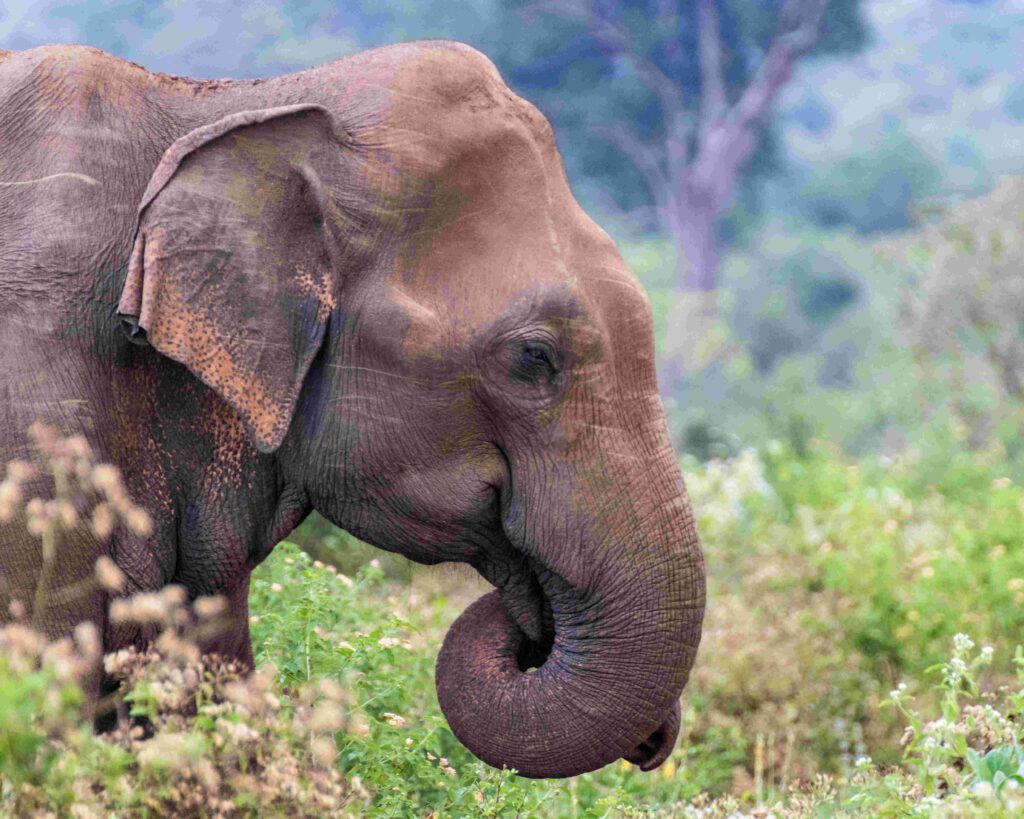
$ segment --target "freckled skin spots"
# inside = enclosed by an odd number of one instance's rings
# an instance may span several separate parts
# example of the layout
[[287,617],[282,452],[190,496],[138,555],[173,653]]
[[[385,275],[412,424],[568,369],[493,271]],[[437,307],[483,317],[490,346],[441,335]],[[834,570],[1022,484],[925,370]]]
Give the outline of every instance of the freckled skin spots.
[[[249,573],[312,508],[366,541],[425,563],[467,561],[497,588],[455,621],[436,668],[439,702],[458,737],[485,761],[533,776],[572,776],[624,756],[649,769],[668,756],[678,729],[678,698],[696,654],[704,605],[704,576],[696,529],[656,397],[650,305],[609,238],[582,213],[569,191],[548,123],[534,108],[511,93],[486,57],[455,43],[391,46],[270,81],[203,82],[156,74],[88,48],[55,46],[0,57],[0,461],[23,454],[23,431],[35,419],[87,436],[96,451],[121,467],[132,496],[154,516],[154,532],[144,539],[119,530],[107,544],[78,537],[61,579],[74,583],[102,553],[113,556],[135,591],[181,582],[192,596],[222,592],[244,616]],[[46,628],[57,635],[82,616],[101,624],[106,650],[147,640],[147,634],[106,624],[102,596],[50,615]],[[39,557],[23,534],[0,526],[0,567],[15,587],[31,587]],[[252,661],[246,616],[233,631],[214,638],[208,648]]]

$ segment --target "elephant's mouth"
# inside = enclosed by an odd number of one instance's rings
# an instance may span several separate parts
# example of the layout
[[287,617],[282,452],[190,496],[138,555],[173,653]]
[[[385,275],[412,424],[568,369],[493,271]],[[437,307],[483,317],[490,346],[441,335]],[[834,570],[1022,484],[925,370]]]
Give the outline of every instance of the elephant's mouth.
[[498,588],[502,603],[510,618],[517,627],[510,635],[510,645],[520,671],[530,673],[542,667],[549,657],[555,638],[555,626],[551,601],[545,593],[541,578],[551,574],[548,570],[541,568],[533,561],[525,559],[521,570],[513,574],[514,580]]
[[[551,665],[562,665],[560,658],[551,656],[560,632],[562,644],[572,641],[574,631],[587,630],[591,615],[581,609],[581,595],[558,575],[538,562],[512,551],[513,560],[504,560],[500,568],[490,567],[484,576],[497,587],[502,609],[510,621],[507,640],[503,653],[515,662],[509,673],[531,675],[543,671],[546,675],[567,673],[567,668],[545,668],[551,658]],[[665,761],[674,748],[680,725],[680,708],[676,699],[658,727],[632,750],[621,756],[645,771],[653,770]],[[622,670],[623,683],[627,685],[628,667]]]

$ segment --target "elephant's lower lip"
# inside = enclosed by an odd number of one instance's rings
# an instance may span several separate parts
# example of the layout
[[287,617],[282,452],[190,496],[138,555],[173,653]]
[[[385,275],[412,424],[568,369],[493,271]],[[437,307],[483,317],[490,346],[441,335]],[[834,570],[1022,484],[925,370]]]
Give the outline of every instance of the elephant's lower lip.
[[518,626],[519,634],[510,636],[514,643],[514,651],[519,669],[524,672],[530,672],[544,665],[554,644],[555,632],[551,602],[546,593],[541,578],[552,576],[547,570],[539,567],[532,561],[528,561],[531,570],[516,583],[507,585],[500,590],[502,603],[511,620]]
[[666,717],[655,731],[645,740],[632,751],[623,757],[628,761],[639,766],[644,771],[649,771],[658,767],[668,758],[675,746],[679,731],[681,718],[679,701],[677,700]]

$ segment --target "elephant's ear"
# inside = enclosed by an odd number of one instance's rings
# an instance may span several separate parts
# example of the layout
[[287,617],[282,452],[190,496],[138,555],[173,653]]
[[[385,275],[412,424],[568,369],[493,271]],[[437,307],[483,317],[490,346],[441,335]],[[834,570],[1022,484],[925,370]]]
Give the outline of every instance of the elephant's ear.
[[298,105],[234,114],[179,138],[165,153],[149,184],[139,208],[138,228],[118,311],[130,340],[150,345],[185,366],[238,411],[260,451],[275,451],[287,431],[305,375],[324,338],[327,321],[335,306],[336,286],[329,215],[334,209],[320,176],[337,176],[346,147],[334,131],[329,113],[318,105]]

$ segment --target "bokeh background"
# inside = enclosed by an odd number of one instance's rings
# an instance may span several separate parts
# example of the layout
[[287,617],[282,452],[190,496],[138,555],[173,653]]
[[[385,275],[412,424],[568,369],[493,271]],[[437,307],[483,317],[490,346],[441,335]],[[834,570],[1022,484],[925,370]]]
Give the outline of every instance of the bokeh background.
[[[1006,750],[1006,773],[1024,769],[1020,747],[1024,702],[1014,649],[1024,628],[1024,186],[1024,0],[425,0],[232,2],[4,0],[0,13],[0,49],[22,49],[53,42],[87,43],[157,71],[201,77],[260,77],[295,71],[378,45],[423,38],[459,39],[487,53],[511,87],[550,117],[577,199],[616,240],[649,292],[655,315],[662,395],[699,521],[709,569],[709,609],[700,659],[684,698],[683,741],[658,774],[642,775],[624,763],[565,786],[494,777],[457,745],[436,709],[430,667],[445,627],[480,588],[469,577],[424,570],[358,543],[315,517],[293,536],[306,553],[357,579],[356,592],[324,597],[324,573],[293,547],[281,547],[255,577],[252,607],[258,657],[279,663],[282,683],[331,675],[364,696],[342,741],[340,763],[362,805],[388,815],[549,813],[563,815],[729,815],[773,805],[778,815],[925,815],[956,798],[953,815],[1019,815],[1007,801],[981,802],[984,778],[967,753]],[[443,754],[460,773],[438,777],[435,759]],[[343,653],[325,637],[333,626],[347,634]],[[384,708],[403,715],[403,727],[380,717]]]
[[[989,308],[948,304],[961,313],[939,319],[937,301],[984,298],[971,275],[939,285],[936,272],[891,245],[936,240],[923,227],[942,218],[941,209],[986,193],[1024,168],[1024,88],[1018,64],[1024,49],[1024,4],[1018,0],[834,0],[830,2],[625,0],[476,0],[255,2],[5,0],[0,19],[0,48],[21,49],[52,42],[84,42],[158,71],[202,77],[260,77],[294,71],[386,43],[423,38],[459,38],[492,57],[513,89],[537,105],[551,118],[576,196],[617,240],[650,291],[658,322],[664,392],[679,447],[700,459],[728,455],[775,438],[802,448],[811,437],[825,436],[853,454],[901,451],[941,425],[977,446],[1001,445],[1016,453],[1017,428],[1001,426],[1007,396],[1015,398],[1021,330],[1002,329],[1013,338],[988,338]],[[726,137],[726,150],[714,151],[711,130],[741,119],[745,92],[764,92],[746,127]],[[780,71],[765,71],[774,44],[789,37],[790,54]],[[667,159],[672,144],[682,147],[683,158]]]

